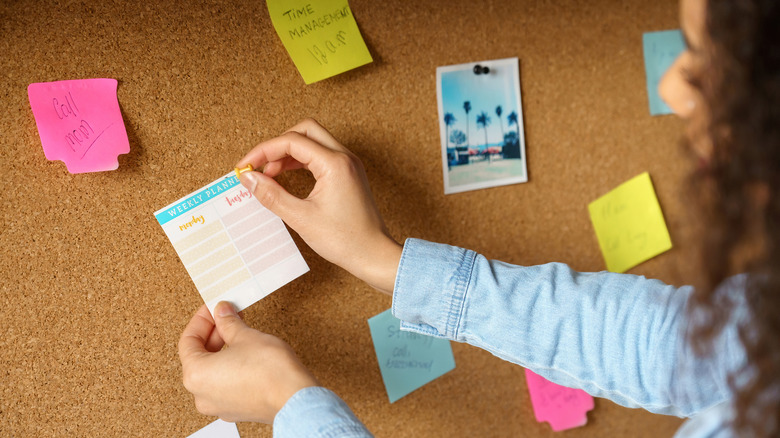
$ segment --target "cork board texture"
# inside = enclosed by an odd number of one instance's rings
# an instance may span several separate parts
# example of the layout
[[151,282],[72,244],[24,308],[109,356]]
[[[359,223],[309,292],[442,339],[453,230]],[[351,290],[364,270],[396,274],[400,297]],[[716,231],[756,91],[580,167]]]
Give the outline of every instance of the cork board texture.
[[[649,117],[641,45],[641,32],[677,28],[677,4],[674,0],[507,1],[433,0],[428,2],[351,0],[350,4],[374,63],[306,87],[273,30],[264,1],[81,2],[16,0],[0,4],[2,232],[0,236],[0,436],[187,436],[215,419],[199,415],[183,385],[175,346],[181,331],[202,300],[152,212],[224,174],[255,144],[278,134],[304,117],[315,117],[364,161],[379,207],[395,238],[417,237],[472,248],[490,257],[521,265],[563,261],[581,271],[602,270],[605,266],[587,213],[587,203],[641,172],[650,171],[676,248],[629,271],[680,285],[690,277],[691,222],[685,218],[681,193],[688,168],[679,142],[683,125],[673,117]],[[249,325],[287,340],[322,383],[340,395],[377,436],[552,436],[549,426],[534,420],[522,369],[468,345],[452,343],[457,369],[392,405],[387,402],[366,321],[392,304],[385,296],[318,257],[293,233],[312,271],[245,311]],[[446,196],[443,192],[435,81],[436,66],[507,57],[519,57],[530,182]],[[114,78],[132,151],[120,157],[117,171],[71,175],[62,163],[46,161],[26,94],[29,83],[95,77]],[[622,436],[671,436],[681,421],[597,400],[587,426],[565,433],[571,437]],[[313,179],[302,171],[279,179],[295,193],[305,194]],[[271,437],[270,425],[238,424],[242,436]]]

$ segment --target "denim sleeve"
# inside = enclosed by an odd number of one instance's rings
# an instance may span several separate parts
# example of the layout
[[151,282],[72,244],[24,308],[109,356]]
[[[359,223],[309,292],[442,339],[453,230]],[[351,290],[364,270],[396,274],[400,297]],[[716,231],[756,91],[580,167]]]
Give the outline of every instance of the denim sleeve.
[[489,260],[473,251],[409,238],[405,244],[396,279],[393,301],[393,314],[402,321],[402,329],[467,343],[482,348],[503,359],[525,367],[553,382],[569,387],[582,389],[594,396],[607,398],[626,407],[641,407],[653,412],[687,417],[730,398],[726,375],[739,365],[737,330],[727,328],[717,346],[718,360],[697,359],[685,339],[686,307],[692,287],[677,288],[639,276],[606,272],[579,273],[560,263],[523,267]]
[[301,390],[292,396],[277,414],[273,423],[273,437],[278,438],[290,437],[333,438],[364,438],[373,436],[355,416],[349,407],[334,392],[322,387],[309,387]]

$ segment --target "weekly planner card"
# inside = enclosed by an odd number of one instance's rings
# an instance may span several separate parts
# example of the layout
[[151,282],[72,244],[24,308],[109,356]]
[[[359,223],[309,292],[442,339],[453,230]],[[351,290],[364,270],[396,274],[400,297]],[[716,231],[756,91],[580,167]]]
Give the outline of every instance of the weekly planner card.
[[229,301],[240,311],[308,271],[308,267],[281,219],[268,210],[240,183],[233,172],[231,173],[155,212],[155,216],[174,247],[203,299],[212,312],[218,301]]
[[368,319],[370,330],[381,372],[382,377],[390,402],[394,402],[455,368],[454,358],[449,341],[412,332],[400,331],[400,320],[392,316],[391,309]]

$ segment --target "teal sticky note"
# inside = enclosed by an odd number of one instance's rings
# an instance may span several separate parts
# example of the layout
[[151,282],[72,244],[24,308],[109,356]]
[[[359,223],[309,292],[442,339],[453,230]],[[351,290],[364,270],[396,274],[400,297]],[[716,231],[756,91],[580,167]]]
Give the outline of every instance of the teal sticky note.
[[454,359],[449,341],[415,333],[400,330],[400,320],[392,315],[390,309],[369,319],[368,321],[382,377],[390,402],[394,402],[455,368]]
[[671,66],[680,54],[687,48],[681,31],[677,30],[644,33],[643,38],[644,58],[645,64],[650,113],[654,115],[672,114],[672,110],[668,106],[661,98],[658,92],[658,86],[662,77]]

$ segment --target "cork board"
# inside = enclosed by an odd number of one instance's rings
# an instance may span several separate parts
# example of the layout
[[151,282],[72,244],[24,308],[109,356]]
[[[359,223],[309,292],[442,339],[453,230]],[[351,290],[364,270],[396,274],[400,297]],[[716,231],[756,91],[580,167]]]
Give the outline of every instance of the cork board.
[[[683,124],[672,117],[651,118],[648,114],[641,46],[641,32],[678,27],[676,1],[505,1],[435,0],[426,2],[351,0],[351,7],[374,59],[373,64],[306,87],[275,34],[263,1],[155,2],[61,2],[17,0],[0,4],[1,113],[2,219],[0,274],[0,436],[186,436],[214,420],[198,414],[182,384],[176,345],[181,330],[201,302],[198,293],[151,212],[224,174],[250,147],[308,116],[318,119],[364,161],[379,206],[395,238],[418,237],[472,248],[490,257],[521,265],[563,261],[580,270],[600,270],[605,267],[587,214],[587,203],[640,172],[650,171],[676,248],[630,271],[680,285],[691,278],[691,221],[685,218],[681,191],[688,167],[679,144]],[[453,344],[457,369],[392,405],[388,404],[365,320],[389,307],[391,300],[318,257],[294,235],[312,271],[245,311],[248,324],[288,341],[323,384],[339,393],[377,436],[552,436],[549,426],[534,421],[522,369],[468,345]],[[436,66],[519,56],[530,183],[443,196],[434,77]],[[28,83],[94,77],[117,78],[119,99],[131,145],[116,171],[70,175],[62,163],[45,161],[27,96]],[[568,432],[566,436],[671,436],[681,420],[625,408],[598,399],[587,426]],[[304,172],[280,178],[294,193],[305,194],[313,182]],[[239,424],[241,436],[271,436],[270,425]]]

